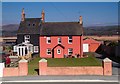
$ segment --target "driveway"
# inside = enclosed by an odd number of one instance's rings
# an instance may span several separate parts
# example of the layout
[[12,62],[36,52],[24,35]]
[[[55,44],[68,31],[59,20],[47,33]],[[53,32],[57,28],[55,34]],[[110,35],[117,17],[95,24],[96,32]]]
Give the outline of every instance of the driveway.
[[[120,75],[120,64],[116,62],[112,61],[112,71],[113,75]],[[94,53],[96,58],[98,59],[102,62],[103,59],[101,54],[95,53]]]

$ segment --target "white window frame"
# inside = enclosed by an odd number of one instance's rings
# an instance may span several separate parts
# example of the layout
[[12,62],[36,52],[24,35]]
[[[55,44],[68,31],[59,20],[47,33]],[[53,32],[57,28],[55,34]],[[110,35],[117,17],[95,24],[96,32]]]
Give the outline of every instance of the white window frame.
[[17,52],[17,46],[14,46],[14,52]]
[[73,37],[72,36],[68,36],[68,43],[71,44],[73,43],[71,42],[69,41],[74,41],[69,37]]
[[[73,54],[73,49],[74,48],[68,48],[68,55],[71,55]],[[72,52],[72,54],[70,54],[71,52]],[[71,51],[71,50],[72,50],[72,51]]]
[[[47,37],[46,40],[47,44],[50,44],[51,42],[51,37]],[[50,43],[49,41],[50,39]]]
[[47,55],[51,55],[51,48],[47,48],[46,53]]
[[61,44],[61,37],[58,37],[58,44]]
[[25,35],[24,38],[25,42],[30,42],[30,35]]
[[38,46],[34,46],[34,52],[37,53],[39,52],[39,47]]
[[61,54],[61,50],[59,49],[57,49],[57,54]]

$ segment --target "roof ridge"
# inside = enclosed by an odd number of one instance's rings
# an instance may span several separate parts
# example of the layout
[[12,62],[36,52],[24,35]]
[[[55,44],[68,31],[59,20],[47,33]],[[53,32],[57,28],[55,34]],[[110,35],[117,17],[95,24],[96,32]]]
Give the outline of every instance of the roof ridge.
[[44,22],[47,23],[79,23],[77,21],[75,22]]

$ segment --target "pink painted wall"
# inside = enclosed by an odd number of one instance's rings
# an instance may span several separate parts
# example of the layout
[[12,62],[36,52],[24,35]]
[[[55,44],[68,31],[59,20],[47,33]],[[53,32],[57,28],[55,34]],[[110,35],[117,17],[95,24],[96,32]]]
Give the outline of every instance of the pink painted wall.
[[24,76],[28,74],[28,62],[19,62],[19,74],[20,76]]
[[47,68],[47,62],[39,62],[39,74],[44,75],[48,75],[46,74]]
[[46,74],[47,72],[47,75],[103,75],[103,68],[101,67],[48,67],[47,70]]
[[[68,48],[73,48],[73,54],[80,54],[81,52],[81,48],[80,50],[81,46],[80,44],[81,38],[81,36],[75,36],[71,37],[73,38],[73,40],[72,44],[68,44],[68,36],[61,36],[62,43],[60,44],[65,47],[64,52],[63,50],[64,54],[67,54],[68,56]],[[51,44],[47,44],[46,41],[46,37],[44,36],[40,36],[40,57],[45,58],[51,58],[52,57],[52,53],[51,55],[47,55],[46,50],[47,48],[51,48],[52,50],[57,44],[58,46],[58,37],[61,37],[59,36],[51,36]],[[56,58],[59,58],[60,56],[56,55],[55,54]],[[63,56],[61,56],[62,57],[63,59]]]
[[112,74],[112,63],[110,62],[104,62],[103,65],[104,69],[103,73],[104,71],[104,75],[106,75],[111,76]]
[[3,70],[3,74],[4,78],[6,76],[18,76],[19,74],[19,69],[17,68],[4,68]]
[[4,77],[9,76],[24,76],[28,75],[28,62],[19,62],[19,66],[17,68],[13,68],[9,67],[10,68],[4,68],[3,71],[3,75]]
[[102,66],[85,66],[71,67],[48,67],[47,64],[47,60],[43,59],[42,58],[39,62],[39,72],[40,74],[38,75],[102,75],[111,76],[112,74],[112,62],[107,58],[108,59],[104,59],[103,62]]

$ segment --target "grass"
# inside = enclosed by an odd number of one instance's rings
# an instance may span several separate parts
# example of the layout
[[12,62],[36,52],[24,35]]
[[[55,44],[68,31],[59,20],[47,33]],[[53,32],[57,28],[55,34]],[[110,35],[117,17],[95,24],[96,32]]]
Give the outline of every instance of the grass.
[[[91,55],[93,54],[89,54],[89,57],[83,58],[56,58],[52,59],[54,58],[48,58],[47,60],[48,62],[48,66],[51,67],[68,67],[83,66],[102,66],[102,64],[99,60],[92,56]],[[28,74],[31,75],[38,75],[38,73],[37,73],[39,69],[38,64],[39,64],[39,60],[41,59],[38,55],[36,58],[28,63],[28,70],[29,68]]]
[[51,67],[70,67],[83,66],[99,66],[103,65],[99,62],[100,61],[95,58],[91,56],[90,57],[84,58],[69,58],[61,59],[63,58],[59,59],[55,58],[56,59],[48,59],[48,66]]
[[39,60],[41,59],[38,55],[35,59],[34,57],[34,60],[31,60],[28,64],[28,75],[37,75],[38,73],[37,72],[39,71],[37,71],[39,68]]

